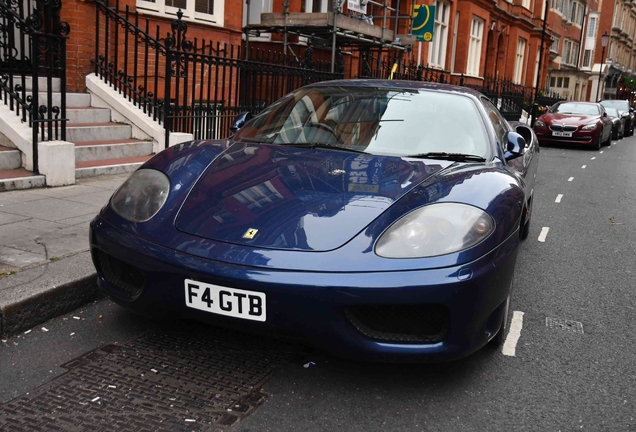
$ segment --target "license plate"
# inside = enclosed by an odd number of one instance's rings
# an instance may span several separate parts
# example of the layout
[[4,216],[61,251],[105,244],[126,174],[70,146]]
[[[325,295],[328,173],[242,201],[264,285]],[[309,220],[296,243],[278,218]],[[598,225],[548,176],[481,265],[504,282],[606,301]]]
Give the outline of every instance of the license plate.
[[553,131],[552,134],[552,136],[559,137],[572,137],[572,132],[561,132]]
[[216,314],[229,316],[243,319],[259,321],[263,322],[266,321],[266,295],[263,293],[220,286],[187,279],[185,281],[185,300],[186,306],[192,308]]

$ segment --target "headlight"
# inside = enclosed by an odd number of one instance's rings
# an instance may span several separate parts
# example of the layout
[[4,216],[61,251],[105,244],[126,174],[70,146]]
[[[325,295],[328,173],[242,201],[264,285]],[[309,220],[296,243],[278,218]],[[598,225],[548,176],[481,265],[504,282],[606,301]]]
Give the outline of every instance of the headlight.
[[546,124],[542,121],[538,120],[535,122],[535,126],[544,127],[546,127]]
[[111,199],[111,206],[115,212],[124,218],[133,222],[145,222],[152,218],[162,208],[166,201],[170,190],[170,182],[167,176],[159,171],[151,169],[142,169],[137,171],[126,180],[114,194]]
[[481,242],[494,230],[494,221],[487,213],[475,207],[463,204],[453,203],[440,203],[422,207],[407,214],[397,221],[382,234],[375,247],[375,253],[381,257],[390,258],[416,258],[429,257],[453,253],[469,248]]
[[589,124],[582,127],[581,130],[595,130],[597,128],[597,124],[595,123],[593,124]]

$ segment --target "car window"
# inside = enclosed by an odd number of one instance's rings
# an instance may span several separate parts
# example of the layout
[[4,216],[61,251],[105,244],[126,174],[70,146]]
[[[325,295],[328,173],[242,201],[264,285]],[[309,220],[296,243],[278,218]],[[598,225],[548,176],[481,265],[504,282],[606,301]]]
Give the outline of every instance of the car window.
[[498,109],[486,98],[482,98],[481,101],[494,128],[500,146],[505,150],[505,145],[506,133],[510,131],[509,125],[507,121],[503,118]]
[[377,154],[406,156],[432,152],[463,153],[489,158],[491,150],[482,118],[473,99],[465,95],[438,90],[418,89],[380,88],[368,86],[317,86],[299,89],[253,118],[234,136],[233,140],[278,144],[311,143],[326,143]]

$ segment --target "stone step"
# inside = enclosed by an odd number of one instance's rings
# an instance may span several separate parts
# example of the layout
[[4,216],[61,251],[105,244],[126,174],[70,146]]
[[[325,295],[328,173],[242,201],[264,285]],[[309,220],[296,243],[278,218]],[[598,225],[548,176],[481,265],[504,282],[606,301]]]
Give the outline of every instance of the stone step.
[[146,161],[152,157],[150,156],[138,156],[136,157],[119,158],[104,160],[80,162],[76,162],[76,169],[75,171],[76,179],[106,175],[126,173],[134,171],[142,165]]
[[[38,91],[47,91],[48,87],[48,81],[46,77],[38,77]],[[60,85],[61,81],[60,78],[52,78],[51,83],[51,88],[53,92],[60,92]],[[24,78],[24,86],[27,91],[31,91],[33,82],[31,75]],[[13,84],[22,84],[22,77],[18,75],[13,77]]]
[[80,124],[68,123],[66,131],[66,140],[73,143],[78,142],[105,140],[127,140],[131,138],[132,134],[132,127],[126,124],[110,123],[84,123]]
[[[91,98],[90,94],[86,93],[66,93],[66,103],[67,109],[70,107],[86,107],[91,105]],[[51,94],[52,98],[52,106],[59,106],[61,103],[61,92],[54,92]],[[38,103],[41,105],[47,105],[48,98],[48,94],[45,92],[40,92],[38,95]]]
[[0,171],[0,192],[14,190],[35,188],[36,187],[44,187],[45,183],[45,177],[42,175],[35,175],[33,173],[22,168],[11,170],[4,170]]
[[66,115],[70,123],[107,123],[111,121],[111,116],[110,109],[106,108],[90,107],[81,107],[69,108],[67,107]]
[[128,140],[113,140],[97,141],[75,142],[75,158],[76,162],[82,162],[129,157],[148,156],[152,154],[153,146],[152,142],[134,139]]
[[13,170],[21,167],[21,152],[17,149],[0,146],[0,171],[9,170]]

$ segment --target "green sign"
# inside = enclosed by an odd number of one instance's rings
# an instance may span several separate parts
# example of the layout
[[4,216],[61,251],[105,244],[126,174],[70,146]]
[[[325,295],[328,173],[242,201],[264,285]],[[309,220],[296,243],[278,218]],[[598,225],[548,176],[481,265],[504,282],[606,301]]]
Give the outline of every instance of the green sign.
[[414,5],[412,25],[412,34],[415,35],[418,41],[431,42],[433,39],[435,16],[435,6],[423,5]]

